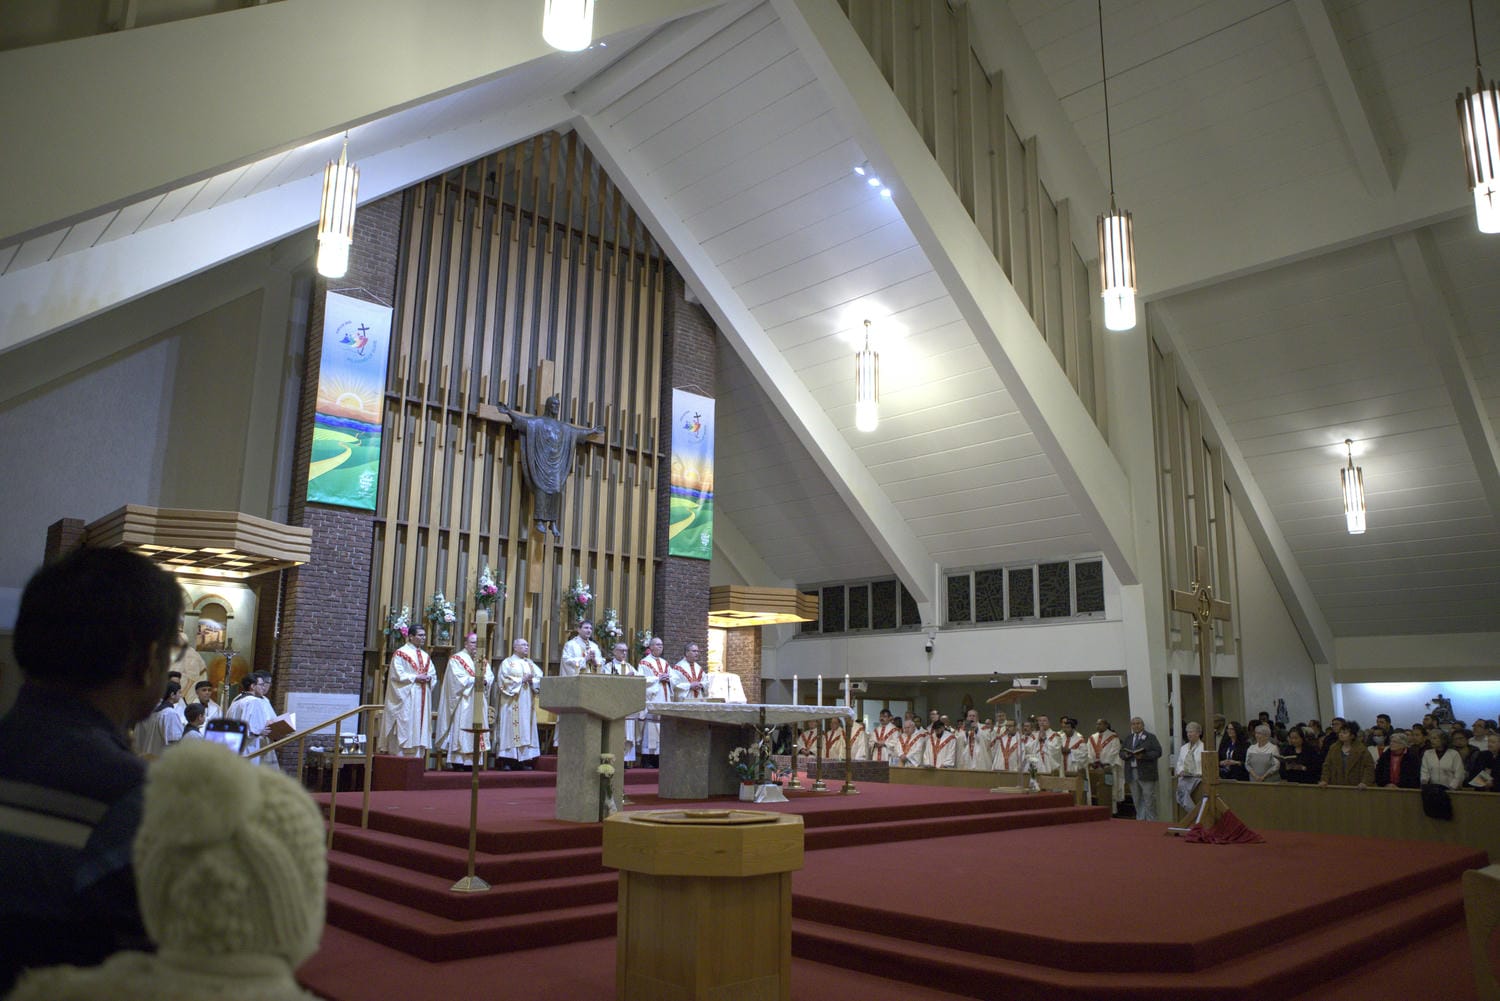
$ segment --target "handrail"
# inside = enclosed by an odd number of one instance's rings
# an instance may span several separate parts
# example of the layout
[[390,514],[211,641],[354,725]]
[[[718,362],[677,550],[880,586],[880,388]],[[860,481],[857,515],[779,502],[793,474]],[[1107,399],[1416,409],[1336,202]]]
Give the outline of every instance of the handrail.
[[363,781],[361,816],[361,829],[368,829],[369,804],[373,771],[373,759],[375,752],[375,733],[378,729],[379,714],[385,707],[381,704],[362,705],[298,731],[245,755],[247,759],[257,758],[294,742],[299,743],[298,766],[298,782],[305,785],[306,740],[314,736],[324,736],[317,732],[334,725],[333,759],[331,770],[330,795],[328,810],[327,849],[332,850],[336,815],[336,801],[341,768],[346,762],[342,755],[342,729],[335,725],[351,717],[371,712],[376,713],[375,724],[366,728],[364,754],[348,760],[362,760],[365,766]]

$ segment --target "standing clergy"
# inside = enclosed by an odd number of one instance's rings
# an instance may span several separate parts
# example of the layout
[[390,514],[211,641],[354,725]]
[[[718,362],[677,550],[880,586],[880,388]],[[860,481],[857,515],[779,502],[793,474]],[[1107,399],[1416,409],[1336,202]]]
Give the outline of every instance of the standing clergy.
[[689,642],[685,649],[684,657],[672,667],[672,685],[675,701],[698,701],[704,699],[707,693],[706,668],[698,662],[700,654],[699,644]]
[[[230,707],[227,714],[228,719],[245,721],[247,728],[247,738],[242,748],[242,754],[250,754],[268,744],[266,730],[277,714],[267,696],[271,683],[270,672],[256,671],[246,677],[251,681],[250,688],[241,694]],[[276,751],[272,751],[258,757],[257,763],[272,767],[279,767]]]
[[[494,679],[488,660],[480,657],[477,652],[477,634],[471,631],[466,635],[464,647],[449,659],[444,677],[440,704],[441,710],[437,748],[446,754],[448,765],[455,767],[483,767],[487,733],[472,734],[465,731],[474,727],[474,701],[477,697],[485,707],[485,730],[489,727],[488,710],[490,689]],[[476,754],[475,737],[479,740]]]
[[882,709],[879,715],[879,722],[873,731],[870,747],[871,760],[878,761],[891,761],[890,748],[900,730],[893,720],[893,716],[889,709]]
[[604,663],[599,672],[606,675],[632,676],[636,675],[635,667],[628,661],[628,646],[623,640],[614,644],[610,660]]
[[408,642],[395,651],[388,670],[381,738],[382,753],[425,758],[430,745],[431,689],[436,677],[430,657],[425,651],[426,633],[424,627],[417,625],[409,633]]
[[[647,653],[637,667],[637,673],[647,680],[646,702],[668,702],[672,700],[672,669],[662,656],[663,642],[660,637],[654,636],[647,641]],[[659,767],[660,743],[660,722],[645,721],[644,710],[637,722],[637,757],[641,765],[648,767]]]
[[870,736],[863,721],[855,720],[850,730],[851,754],[851,760],[856,761],[870,760],[871,752],[871,743]]
[[529,657],[529,641],[519,638],[513,641],[512,655],[501,662],[498,679],[499,703],[495,735],[495,755],[503,770],[513,770],[519,767],[528,770],[535,768],[533,761],[540,753],[536,713],[536,696],[540,690],[542,671]]
[[956,767],[967,769],[989,770],[991,766],[991,757],[978,721],[966,720],[962,731],[957,737]]
[[1061,735],[1050,728],[1050,716],[1039,714],[1036,718],[1036,739],[1038,747],[1038,771],[1047,774],[1061,774],[1062,764]]
[[946,726],[940,717],[928,730],[927,754],[928,756],[927,765],[938,768],[953,768],[957,766],[957,734]]
[[604,660],[599,646],[593,641],[593,626],[591,622],[583,621],[577,625],[577,633],[565,643],[561,651],[560,670],[561,676],[573,676],[583,673],[598,673]]
[[1077,732],[1077,719],[1070,716],[1064,716],[1059,719],[1062,728],[1059,737],[1059,760],[1061,767],[1059,774],[1075,775],[1084,770],[1087,763],[1087,741],[1083,734]]
[[1088,738],[1088,763],[1091,787],[1095,787],[1094,802],[1098,805],[1103,805],[1103,797],[1096,788],[1098,784],[1110,785],[1112,793],[1109,801],[1116,812],[1124,798],[1124,772],[1120,751],[1121,745],[1117,734],[1113,732],[1106,720],[1100,718],[1096,723],[1095,733]]
[[1006,719],[997,728],[997,735],[991,743],[991,761],[993,770],[1002,771],[1021,771],[1023,766],[1023,748],[1021,738],[1017,731],[1015,721]]
[[892,767],[921,767],[928,764],[927,751],[928,734],[924,731],[918,730],[913,719],[907,718],[903,724],[902,730],[896,735],[890,763]]

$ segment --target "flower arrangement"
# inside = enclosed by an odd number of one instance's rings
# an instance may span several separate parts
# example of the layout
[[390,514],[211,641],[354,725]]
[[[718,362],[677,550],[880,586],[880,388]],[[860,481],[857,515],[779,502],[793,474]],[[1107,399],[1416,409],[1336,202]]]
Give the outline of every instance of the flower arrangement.
[[505,585],[503,581],[497,581],[488,563],[482,565],[478,576],[474,594],[475,607],[486,610],[505,598]]
[[564,596],[564,606],[569,610],[571,621],[575,624],[581,623],[587,616],[592,604],[593,596],[590,588],[580,579],[569,587]]
[[437,624],[450,625],[456,622],[455,608],[452,602],[448,601],[442,592],[438,592],[433,595],[424,611],[424,617]]
[[1040,787],[1038,780],[1038,768],[1036,760],[1028,760],[1026,768],[1027,780],[1027,792],[1040,792]]
[[402,606],[399,613],[393,605],[389,612],[385,629],[385,635],[388,640],[398,639],[404,643],[410,630],[410,606]]
[[740,778],[742,783],[763,784],[767,782],[767,769],[769,764],[772,778],[776,773],[775,765],[759,743],[748,747],[739,747],[731,751],[728,757],[731,765]]
[[635,655],[637,662],[645,657],[649,649],[649,645],[654,637],[649,629],[642,629],[637,632],[636,637],[636,648]]
[[610,814],[618,811],[618,807],[613,798],[613,778],[615,774],[613,754],[603,753],[600,757],[600,762],[596,770],[600,778],[601,787],[600,804],[600,818],[601,822]]
[[596,626],[596,630],[601,648],[607,655],[612,655],[614,645],[624,639],[625,633],[618,619],[617,611],[613,609],[606,609],[601,620]]

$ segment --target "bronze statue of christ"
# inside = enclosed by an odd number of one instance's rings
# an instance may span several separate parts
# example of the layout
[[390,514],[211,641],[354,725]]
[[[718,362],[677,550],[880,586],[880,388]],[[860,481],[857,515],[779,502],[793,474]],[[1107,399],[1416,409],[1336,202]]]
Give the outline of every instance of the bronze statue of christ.
[[560,420],[560,397],[554,394],[545,401],[543,416],[530,415],[511,409],[501,402],[497,409],[508,415],[520,439],[522,465],[525,481],[533,497],[533,515],[537,531],[544,533],[550,528],[554,536],[561,537],[558,525],[561,493],[571,472],[577,445],[592,435],[604,432],[604,427],[590,428],[572,425]]

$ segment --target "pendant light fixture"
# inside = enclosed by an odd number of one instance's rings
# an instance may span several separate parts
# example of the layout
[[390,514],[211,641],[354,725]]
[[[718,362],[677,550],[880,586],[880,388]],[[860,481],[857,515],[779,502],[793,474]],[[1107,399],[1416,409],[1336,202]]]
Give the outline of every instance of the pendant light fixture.
[[1352,457],[1352,439],[1346,439],[1347,465],[1341,469],[1341,486],[1348,533],[1352,535],[1364,534],[1366,526],[1366,507],[1362,468],[1354,465]]
[[1100,270],[1105,328],[1115,331],[1128,331],[1136,326],[1135,300],[1137,289],[1132,217],[1130,212],[1118,209],[1115,200],[1109,113],[1107,71],[1105,62],[1102,0],[1097,0],[1106,134],[1106,146],[1110,193],[1109,212],[1098,217],[1098,231]]
[[1484,233],[1500,233],[1500,90],[1493,79],[1486,86],[1480,61],[1474,3],[1470,0],[1471,34],[1473,40],[1476,75],[1476,90],[1465,89],[1456,99],[1469,184],[1474,197],[1478,229]]
[[856,407],[855,418],[856,428],[862,432],[873,432],[878,426],[879,373],[879,354],[872,349],[870,339],[870,320],[864,320],[864,347],[856,354]]
[[564,51],[580,51],[588,48],[592,41],[592,30],[595,0],[544,0],[542,35],[545,41],[554,48]]
[[320,275],[327,278],[343,278],[347,271],[352,240],[358,182],[358,167],[347,163],[348,138],[346,134],[339,161],[328,163],[325,172],[320,217],[317,235],[318,249],[316,268]]

